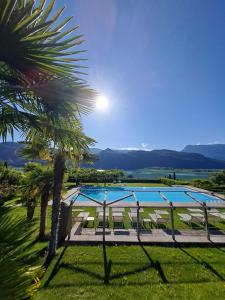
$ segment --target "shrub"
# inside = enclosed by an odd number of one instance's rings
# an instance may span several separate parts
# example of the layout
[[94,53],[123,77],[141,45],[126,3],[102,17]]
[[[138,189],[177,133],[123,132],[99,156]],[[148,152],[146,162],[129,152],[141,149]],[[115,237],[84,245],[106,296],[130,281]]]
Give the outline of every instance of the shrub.
[[164,184],[169,186],[176,185],[186,185],[190,184],[190,182],[181,180],[176,180],[168,178],[160,178],[160,182]]
[[17,170],[12,168],[8,168],[4,166],[0,165],[0,184],[17,185],[17,186],[20,185],[22,177],[22,172],[21,172]]
[[5,202],[13,197],[17,192],[18,187],[14,185],[2,184],[0,186],[0,206],[2,206]]
[[219,185],[225,184],[225,171],[221,171],[223,172],[220,172],[211,177],[212,182]]
[[103,170],[99,171],[95,169],[87,168],[76,168],[78,169],[73,169],[69,171],[69,176],[68,181],[71,182],[78,182],[76,183],[83,182],[111,182],[116,181],[121,178],[123,177],[123,172],[119,170]]
[[199,188],[206,188],[206,189],[210,188],[213,184],[210,180],[198,179],[194,179],[189,183],[192,185]]

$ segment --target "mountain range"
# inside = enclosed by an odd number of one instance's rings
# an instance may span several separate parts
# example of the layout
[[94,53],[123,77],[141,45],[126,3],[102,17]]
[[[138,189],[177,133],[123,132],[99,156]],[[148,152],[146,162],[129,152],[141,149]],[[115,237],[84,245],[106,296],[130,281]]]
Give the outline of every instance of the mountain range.
[[[91,153],[93,153],[97,156],[97,160],[91,166],[100,169],[111,169],[115,168],[119,169],[130,170],[155,167],[179,168],[190,169],[225,169],[225,145],[222,144],[218,145],[203,145],[199,146],[191,145],[186,146],[182,151],[167,150],[167,149],[147,151],[139,150],[114,150],[108,148],[104,150],[96,148],[91,148]],[[9,142],[5,143],[0,143],[0,161],[6,161],[10,166],[21,167],[26,163],[25,159],[19,157],[18,152],[23,145],[18,143]],[[87,168],[91,165],[83,165]]]
[[221,160],[225,160],[225,144],[212,144],[210,145],[188,145],[181,151],[188,153],[198,153],[210,158]]

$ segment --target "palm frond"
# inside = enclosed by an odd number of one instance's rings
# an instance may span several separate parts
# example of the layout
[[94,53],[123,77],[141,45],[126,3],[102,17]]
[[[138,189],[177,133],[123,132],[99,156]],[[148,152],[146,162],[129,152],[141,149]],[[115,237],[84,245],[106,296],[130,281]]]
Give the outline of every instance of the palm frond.
[[[60,75],[62,74],[72,75],[74,70],[79,66],[71,64],[65,65],[59,64],[55,65],[56,62],[60,62],[59,57],[64,54],[66,49],[71,49],[83,42],[82,35],[74,35],[74,32],[77,30],[78,26],[73,27],[67,30],[63,31],[63,27],[71,20],[71,18],[63,20],[59,25],[58,23],[58,19],[61,15],[65,7],[60,8],[50,19],[50,16],[53,11],[55,3],[55,0],[51,0],[49,4],[46,8],[44,7],[45,1],[23,1],[12,0],[10,1],[0,0],[0,38],[2,42],[0,50],[0,61],[4,61],[10,67],[26,75],[29,70],[38,69],[40,72],[47,73],[54,68],[54,72]],[[51,47],[54,53],[49,54],[47,50]],[[64,38],[71,33],[71,38]],[[66,56],[70,57],[70,54],[66,52]],[[38,2],[39,2],[39,5],[34,5]],[[57,26],[55,26],[57,20]]]
[[37,278],[38,274],[43,273],[43,268],[37,266],[32,268],[27,265],[22,263],[23,257],[26,257],[27,253],[25,246],[28,242],[30,238],[33,233],[33,229],[31,226],[27,226],[26,220],[22,218],[17,217],[17,218],[11,216],[5,208],[2,208],[0,219],[0,270],[1,268],[0,277],[0,283],[1,299],[9,300],[30,298],[37,289],[40,285],[35,283],[34,278]]

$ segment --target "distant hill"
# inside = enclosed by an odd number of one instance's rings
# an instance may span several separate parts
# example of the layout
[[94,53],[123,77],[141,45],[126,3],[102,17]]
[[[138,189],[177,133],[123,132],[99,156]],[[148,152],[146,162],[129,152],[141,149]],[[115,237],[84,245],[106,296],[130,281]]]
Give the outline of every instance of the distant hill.
[[[225,161],[209,158],[197,153],[190,153],[182,151],[162,150],[145,151],[123,150],[115,150],[109,149],[103,150],[96,148],[92,148],[91,152],[97,155],[98,159],[92,166],[99,169],[111,169],[115,168],[127,170],[141,169],[146,168],[157,167],[161,167],[191,169],[225,169]],[[0,161],[7,161],[9,165],[17,167],[23,167],[26,161],[22,158],[18,156],[18,151],[24,146],[21,144],[15,143],[9,142],[11,143],[0,143]],[[90,167],[90,164],[85,166]]]
[[99,159],[94,163],[93,167],[100,169],[111,169],[115,168],[127,170],[142,169],[142,168],[159,167],[179,168],[190,169],[225,169],[225,161],[221,161],[208,158],[200,154],[192,153],[188,153],[176,151],[168,150],[139,151],[124,151],[107,149],[101,151],[98,155]]
[[19,167],[24,166],[24,165],[26,162],[26,160],[22,158],[18,155],[18,151],[25,146],[22,144],[12,142],[8,142],[6,143],[0,143],[0,161],[5,161],[10,165],[15,167]]
[[182,151],[182,152],[191,153],[198,153],[210,158],[221,160],[224,160],[225,162],[225,144],[213,144],[211,145],[187,145]]
[[91,148],[90,151],[92,154],[98,155],[102,150],[103,149],[95,148]]
[[[2,161],[7,162],[9,166],[18,167],[22,167],[29,161],[19,156],[19,150],[23,148],[24,146],[24,144],[17,143],[13,142],[8,142],[4,143],[0,143],[0,161]],[[37,162],[45,164],[46,162],[36,159],[38,160],[34,160]]]

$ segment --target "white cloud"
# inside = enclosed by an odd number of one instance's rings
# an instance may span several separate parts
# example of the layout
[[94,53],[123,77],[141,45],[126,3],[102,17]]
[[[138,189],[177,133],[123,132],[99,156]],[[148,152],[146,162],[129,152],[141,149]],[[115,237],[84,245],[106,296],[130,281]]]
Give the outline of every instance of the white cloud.
[[214,142],[209,142],[208,145],[219,144],[221,142],[219,141],[212,141]]
[[148,144],[144,143],[142,143],[141,142],[140,147],[128,147],[118,148],[118,150],[135,150],[133,151],[137,150],[135,151],[140,150],[145,151],[149,151],[153,150],[153,147],[148,147]]
[[[214,141],[212,142],[208,142],[207,145],[219,144],[222,142],[218,141]],[[199,142],[194,145],[206,145],[206,143],[201,143]]]
[[149,145],[147,144],[142,142],[141,145],[144,149],[145,148]]

